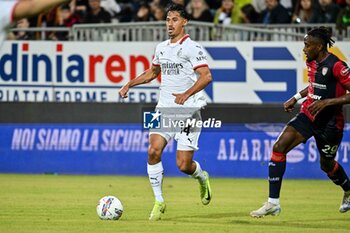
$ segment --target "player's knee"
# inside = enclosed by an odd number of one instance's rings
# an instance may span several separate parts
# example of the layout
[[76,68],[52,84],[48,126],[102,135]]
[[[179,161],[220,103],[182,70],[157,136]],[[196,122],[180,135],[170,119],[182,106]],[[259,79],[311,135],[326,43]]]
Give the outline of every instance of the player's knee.
[[273,151],[279,153],[285,154],[286,153],[285,148],[285,146],[280,141],[276,141],[273,146]]
[[156,160],[160,159],[162,151],[160,148],[155,147],[151,145],[148,148],[148,154],[149,160]]

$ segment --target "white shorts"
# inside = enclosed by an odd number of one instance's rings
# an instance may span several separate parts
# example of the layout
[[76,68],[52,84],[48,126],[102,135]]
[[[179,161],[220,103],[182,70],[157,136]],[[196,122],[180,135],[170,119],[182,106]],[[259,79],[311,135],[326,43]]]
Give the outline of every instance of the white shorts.
[[[168,143],[173,137],[177,142],[177,150],[186,151],[196,151],[199,149],[198,146],[198,142],[201,131],[201,128],[188,128],[184,130],[182,130],[179,132],[173,131],[169,132],[155,131],[150,130],[149,135],[153,134],[157,134],[162,136]],[[198,110],[193,114],[193,118],[197,120],[201,119],[200,110]]]

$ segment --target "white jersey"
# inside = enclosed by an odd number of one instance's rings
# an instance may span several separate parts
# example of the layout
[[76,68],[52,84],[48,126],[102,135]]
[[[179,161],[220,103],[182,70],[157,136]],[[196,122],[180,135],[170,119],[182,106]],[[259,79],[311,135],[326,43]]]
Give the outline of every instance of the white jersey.
[[[172,95],[173,93],[178,94],[182,93],[191,88],[198,79],[198,75],[194,70],[200,67],[208,66],[206,53],[202,46],[190,39],[188,34],[177,42],[172,44],[167,40],[157,45],[155,52],[155,56],[152,62],[153,66],[160,66],[162,79],[160,87],[160,91],[158,103],[157,107],[182,107],[182,105],[175,104],[175,96]],[[191,97],[184,103],[183,107],[189,107],[200,108],[206,105],[206,101],[202,90]]]
[[13,13],[15,6],[17,3],[17,1],[13,1],[1,0],[0,3],[0,49],[3,43],[6,38],[7,32],[6,30],[9,25],[13,22]]

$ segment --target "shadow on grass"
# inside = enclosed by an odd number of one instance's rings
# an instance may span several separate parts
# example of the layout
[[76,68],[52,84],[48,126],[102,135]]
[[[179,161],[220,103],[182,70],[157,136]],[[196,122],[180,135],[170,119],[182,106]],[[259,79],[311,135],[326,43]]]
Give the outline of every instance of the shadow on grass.
[[240,217],[245,216],[248,214],[243,212],[239,213],[235,212],[235,213],[226,212],[224,213],[216,213],[210,214],[192,215],[187,215],[175,216],[167,219],[171,220],[184,219],[190,219],[191,221],[197,219],[210,219],[210,221],[212,221],[216,219],[228,218],[233,217]]
[[[164,218],[165,221],[180,221],[183,223],[215,224],[221,225],[225,224],[230,225],[243,225],[248,226],[271,227],[281,227],[294,228],[327,229],[334,230],[339,229],[344,230],[345,225],[341,224],[337,224],[334,222],[340,222],[349,223],[349,219],[341,217],[337,218],[325,218],[321,219],[319,218],[311,219],[312,218],[304,219],[293,219],[292,221],[288,221],[282,220],[278,217],[268,216],[264,218],[253,218],[249,216],[249,213],[241,212],[226,212],[224,213],[207,214],[195,215],[188,215],[176,216],[168,218]],[[233,219],[235,218],[241,218],[239,219]],[[205,219],[205,221],[202,220]]]
[[320,225],[320,219],[308,220],[280,221],[275,221],[271,220],[271,219],[267,221],[264,219],[253,219],[249,221],[247,220],[233,220],[229,222],[230,224],[237,225],[247,225],[263,227],[281,227],[281,226],[289,228],[301,228],[306,229],[304,228],[315,229],[328,229],[332,230],[339,229],[344,230],[344,225],[336,225],[334,224],[334,220],[341,221],[346,221],[343,219],[334,219],[322,220],[322,222]]

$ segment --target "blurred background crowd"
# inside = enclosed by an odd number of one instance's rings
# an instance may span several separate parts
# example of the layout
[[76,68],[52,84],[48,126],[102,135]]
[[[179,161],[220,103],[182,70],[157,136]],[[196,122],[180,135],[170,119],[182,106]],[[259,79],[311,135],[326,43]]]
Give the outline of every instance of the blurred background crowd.
[[[338,30],[343,30],[350,26],[350,0],[173,0],[175,3],[184,5],[192,20],[224,25],[235,24],[303,24],[309,23],[326,24],[331,23],[336,24]],[[20,20],[15,27],[18,28],[41,27],[70,27],[75,24],[107,23],[161,21],[165,19],[165,9],[170,0],[150,0],[146,1],[132,0],[73,0],[68,4],[62,5],[50,11],[33,18]],[[10,34],[9,39],[28,40],[39,39],[35,32],[19,31]],[[52,40],[68,40],[68,34],[56,32],[48,36]]]

